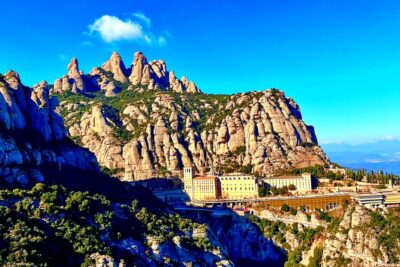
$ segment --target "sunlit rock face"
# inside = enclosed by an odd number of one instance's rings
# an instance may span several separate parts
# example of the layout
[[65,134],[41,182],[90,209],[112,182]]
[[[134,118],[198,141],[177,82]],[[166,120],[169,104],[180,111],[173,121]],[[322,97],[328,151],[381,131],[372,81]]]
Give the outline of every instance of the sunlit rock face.
[[109,59],[99,67],[94,67],[88,75],[79,70],[78,60],[74,57],[67,67],[67,73],[61,78],[56,79],[54,83],[54,88],[51,92],[58,93],[63,93],[67,92],[74,93],[82,93],[94,91],[105,91],[106,97],[113,97],[121,90],[124,85],[128,85],[139,86],[147,90],[153,90],[157,89],[165,91],[170,91],[182,93],[202,93],[193,81],[189,81],[184,75],[181,79],[176,78],[174,71],[168,71],[166,64],[163,60],[155,60],[148,62],[144,54],[138,51],[134,55],[133,61],[130,67],[127,69],[121,57],[117,52],[113,52]]
[[[79,139],[83,145],[95,154],[100,164],[108,168],[120,170],[119,178],[126,180],[146,179],[162,171],[177,175],[185,166],[194,166],[199,173],[212,166],[223,172],[225,167],[237,172],[242,166],[261,174],[270,174],[281,169],[293,167],[302,167],[327,164],[329,161],[318,144],[314,129],[303,121],[299,107],[292,99],[287,97],[281,91],[267,90],[262,92],[256,92],[226,96],[174,94],[157,90],[153,94],[136,92],[134,96],[137,100],[131,100],[123,95],[115,95],[114,103],[112,108],[101,100],[89,99],[76,102],[67,99],[60,104],[66,115],[64,118],[71,137]],[[117,133],[128,133],[119,139]]]

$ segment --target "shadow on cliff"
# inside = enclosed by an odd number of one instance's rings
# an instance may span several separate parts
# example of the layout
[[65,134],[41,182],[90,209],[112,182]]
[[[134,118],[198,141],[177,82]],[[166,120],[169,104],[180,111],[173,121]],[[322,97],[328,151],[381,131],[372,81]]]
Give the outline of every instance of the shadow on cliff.
[[287,254],[284,249],[281,248],[274,244],[273,240],[266,239],[257,226],[252,223],[246,218],[235,214],[222,216],[213,216],[209,214],[205,214],[199,217],[193,214],[186,213],[185,215],[193,220],[207,224],[215,236],[226,250],[229,259],[238,267],[279,266],[283,266],[287,259]]
[[[0,137],[11,137],[17,146],[23,154],[33,154],[29,151],[42,151],[42,162],[39,166],[33,162],[31,158],[25,158],[21,165],[12,164],[4,167],[17,168],[23,171],[29,172],[29,170],[36,169],[40,171],[44,178],[44,183],[61,185],[70,190],[77,191],[87,191],[91,193],[98,193],[104,195],[113,201],[117,202],[130,203],[134,199],[140,200],[142,204],[154,212],[162,211],[167,206],[162,202],[154,197],[151,191],[144,187],[139,185],[132,187],[129,183],[125,183],[100,172],[99,165],[94,154],[87,149],[76,144],[68,138],[59,141],[49,142],[45,142],[41,136],[33,131],[21,130],[14,131],[0,130]],[[54,160],[43,160],[45,151],[53,151],[57,158],[64,154],[77,153],[72,158],[75,163],[68,162],[68,155],[62,164]],[[6,183],[4,180],[0,180],[1,187],[9,188],[20,187],[29,187],[34,185],[37,181],[30,179],[26,185],[22,185]],[[28,143],[30,148],[27,150]]]

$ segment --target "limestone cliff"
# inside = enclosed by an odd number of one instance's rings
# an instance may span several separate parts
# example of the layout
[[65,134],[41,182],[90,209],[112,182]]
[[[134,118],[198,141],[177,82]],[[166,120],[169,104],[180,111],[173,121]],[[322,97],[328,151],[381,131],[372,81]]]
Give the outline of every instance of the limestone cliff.
[[31,88],[22,85],[19,76],[16,72],[10,71],[4,75],[0,75],[0,176],[10,183],[26,184],[30,182],[38,181],[42,182],[44,178],[41,169],[45,166],[56,166],[61,169],[65,166],[70,166],[79,168],[85,170],[98,170],[98,165],[93,154],[85,149],[78,147],[74,144],[66,140],[67,132],[65,128],[57,98],[49,96],[49,87],[45,81],[35,85]]
[[187,94],[158,90],[137,91],[125,89],[112,98],[97,94],[77,95],[60,94],[62,113],[70,136],[95,154],[100,164],[119,173],[120,178],[126,180],[137,180],[164,173],[177,174],[186,166],[194,166],[199,171],[204,171],[211,166],[220,171],[251,171],[266,175],[283,168],[328,164],[328,159],[318,144],[314,129],[303,121],[299,106],[282,92],[275,89],[261,92],[254,92],[232,95]]
[[372,211],[357,205],[348,208],[345,213],[339,225],[330,232],[323,244],[322,266],[336,266],[340,265],[355,266],[398,266],[400,259],[399,222],[398,215],[391,211],[384,210],[376,211]]
[[[137,190],[109,177],[99,174],[99,166],[94,155],[86,149],[80,147],[68,139],[57,97],[49,95],[49,85],[44,81],[30,88],[23,85],[17,73],[11,71],[4,75],[0,75],[0,185],[1,191],[0,202],[2,229],[0,241],[2,245],[1,264],[6,266],[23,265],[35,266],[65,264],[71,266],[81,265],[83,259],[92,255],[93,263],[101,261],[102,265],[115,258],[119,260],[129,258],[129,266],[159,266],[168,262],[172,266],[185,266],[193,263],[202,266],[233,266],[232,262],[228,259],[224,247],[205,225],[196,224],[171,212],[146,189]],[[18,250],[9,241],[19,234],[35,241],[20,242]],[[93,122],[94,127],[103,128],[116,119],[104,120],[101,117]],[[80,208],[75,204],[69,205],[69,196],[79,202],[86,198]],[[77,249],[67,243],[74,244],[83,240],[84,245]],[[30,234],[30,224],[36,233],[40,233],[40,239]],[[108,246],[107,254],[102,256],[102,246]],[[134,208],[127,206],[133,198],[136,202]],[[55,238],[53,236],[58,229],[60,223],[64,224]],[[72,229],[82,229],[81,233],[74,235]],[[86,253],[81,247],[90,248]],[[64,252],[67,257],[59,259]],[[102,199],[101,204],[93,199]],[[21,203],[28,203],[23,209]],[[103,191],[107,196],[99,196]],[[111,220],[105,224],[106,217]],[[97,194],[90,195],[89,190]],[[18,230],[13,231],[14,224]],[[48,198],[49,194],[56,197]],[[103,182],[105,189],[100,186]],[[7,249],[13,247],[12,251]]]

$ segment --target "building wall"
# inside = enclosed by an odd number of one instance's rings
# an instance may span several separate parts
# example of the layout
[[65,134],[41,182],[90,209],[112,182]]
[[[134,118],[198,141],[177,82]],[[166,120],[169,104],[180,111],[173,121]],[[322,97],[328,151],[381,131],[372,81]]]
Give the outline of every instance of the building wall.
[[284,186],[295,185],[297,189],[297,191],[308,191],[312,190],[311,174],[302,174],[302,176],[294,177],[289,177],[291,178],[286,177],[278,178],[280,177],[268,178],[264,179],[264,183],[265,182],[272,187],[275,187],[280,188]]
[[185,191],[192,200],[220,199],[218,198],[233,199],[254,198],[258,197],[258,186],[257,179],[250,175],[244,175],[240,174],[234,175],[228,175],[216,177],[216,176],[201,177],[194,178],[194,172],[193,168],[184,168],[183,172],[184,188]]
[[246,175],[227,175],[225,176],[219,176],[219,179],[221,188],[221,192],[222,198],[229,199],[254,198],[258,196],[258,186],[256,178],[252,176]]
[[194,179],[193,182],[193,199],[196,200],[216,199],[219,197],[218,190],[217,178],[211,178],[207,179]]

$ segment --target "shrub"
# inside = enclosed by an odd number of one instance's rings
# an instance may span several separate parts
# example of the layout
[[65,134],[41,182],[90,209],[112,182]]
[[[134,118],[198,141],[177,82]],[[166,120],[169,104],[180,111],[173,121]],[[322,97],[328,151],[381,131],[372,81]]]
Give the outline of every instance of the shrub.
[[283,204],[281,207],[281,211],[285,212],[289,212],[290,211],[290,207],[286,204]]
[[290,191],[294,191],[298,189],[297,188],[295,185],[291,184],[288,186],[288,188]]

